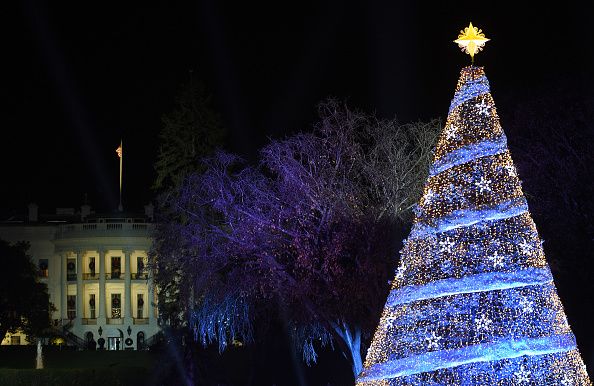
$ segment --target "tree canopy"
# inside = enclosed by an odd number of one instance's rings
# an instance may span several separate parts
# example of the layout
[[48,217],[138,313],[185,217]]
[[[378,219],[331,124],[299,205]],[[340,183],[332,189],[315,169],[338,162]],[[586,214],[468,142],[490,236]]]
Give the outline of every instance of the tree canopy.
[[222,145],[225,135],[225,131],[218,114],[211,106],[211,98],[201,81],[196,81],[191,78],[182,86],[176,100],[175,108],[162,116],[162,124],[159,136],[160,145],[155,165],[156,177],[153,188],[160,191],[169,190],[179,184],[187,174],[199,167],[199,160],[210,153],[216,148]]
[[[159,150],[155,164],[156,178],[152,187],[157,193],[157,216],[159,221],[170,223],[183,221],[178,212],[167,209],[167,202],[174,199],[180,193],[180,185],[188,175],[204,170],[200,160],[210,155],[223,144],[226,132],[219,115],[213,107],[211,102],[211,98],[204,85],[200,80],[193,80],[191,72],[188,81],[183,84],[176,98],[173,110],[162,115],[162,124],[159,136],[160,142]],[[158,268],[159,286],[158,296],[161,317],[173,327],[184,325],[184,319],[183,312],[180,308],[180,284],[183,274],[177,267],[163,261],[159,262],[153,260],[152,265],[159,264]]]
[[41,336],[50,325],[51,311],[53,307],[50,302],[46,284],[38,281],[38,271],[27,252],[29,245],[24,242],[11,244],[4,240],[0,240],[0,257],[4,266],[10,268],[0,282],[0,337],[4,338],[7,332],[13,333],[19,330],[31,337]]
[[166,218],[177,220],[160,223],[155,237],[156,281],[165,288],[172,280],[171,271],[182,284],[177,287],[179,318],[186,318],[198,339],[205,345],[217,341],[221,350],[236,339],[248,342],[254,339],[253,322],[264,315],[274,315],[287,321],[296,347],[308,363],[316,361],[316,345],[336,344],[351,362],[355,374],[361,367],[361,337],[372,333],[386,296],[396,260],[397,246],[401,239],[395,236],[410,218],[410,212],[419,195],[440,123],[436,121],[403,125],[394,120],[378,120],[372,115],[354,111],[334,100],[327,100],[319,105],[320,119],[311,131],[272,141],[261,150],[259,165],[248,165],[235,155],[219,152],[203,161],[204,171],[189,174],[162,207]]

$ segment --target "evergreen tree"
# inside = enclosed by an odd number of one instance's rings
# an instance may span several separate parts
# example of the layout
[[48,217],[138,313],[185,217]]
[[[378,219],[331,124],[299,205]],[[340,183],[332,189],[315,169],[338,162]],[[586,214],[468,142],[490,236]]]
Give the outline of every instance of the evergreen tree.
[[[166,224],[174,224],[180,227],[187,222],[187,217],[170,204],[183,193],[181,190],[185,180],[194,173],[204,171],[203,159],[224,145],[225,130],[220,117],[212,105],[211,95],[207,93],[203,82],[193,79],[190,72],[190,80],[183,85],[177,98],[175,108],[170,112],[162,116],[162,128],[159,136],[160,142],[157,160],[155,164],[156,178],[152,188],[158,193],[156,211],[157,235]],[[187,276],[188,268],[187,263],[180,260],[178,255],[170,249],[171,255],[167,256],[156,252],[163,252],[166,248],[154,246],[149,255],[150,266],[156,286],[159,305],[159,316],[163,323],[165,332],[170,338],[174,335],[180,337],[188,333],[187,316],[187,303],[183,296],[193,291],[193,287],[185,285],[192,280]],[[193,371],[192,351],[190,345],[184,345],[184,353],[187,383],[192,383]],[[173,243],[182,235],[176,234],[164,243]]]
[[591,385],[544,255],[542,243],[529,211],[490,92],[489,84],[482,67],[471,66],[463,68],[444,129],[439,138],[423,195],[417,207],[413,227],[401,251],[401,260],[384,310],[366,358],[365,367],[357,381],[361,385]]
[[211,106],[211,96],[205,91],[204,83],[191,79],[182,86],[180,93],[177,97],[175,108],[169,113],[162,115],[162,128],[159,135],[160,143],[157,160],[154,166],[157,174],[153,188],[159,190],[166,190],[175,189],[189,173],[200,169],[200,160],[204,157],[211,155],[214,150],[223,145],[225,131],[219,115]]
[[[180,188],[186,178],[193,173],[202,171],[203,167],[202,160],[224,144],[225,130],[220,117],[212,105],[211,95],[207,91],[202,81],[194,79],[191,72],[190,77],[181,87],[173,110],[162,115],[162,127],[159,136],[160,142],[157,160],[155,164],[156,178],[152,188],[157,192],[156,219],[158,223],[184,223],[186,219],[170,206],[171,201],[180,195]],[[180,284],[183,280],[186,269],[173,258],[158,257],[153,250],[150,254],[150,265],[157,288],[160,316],[170,327],[177,328],[185,325],[186,311],[180,298],[181,294]]]

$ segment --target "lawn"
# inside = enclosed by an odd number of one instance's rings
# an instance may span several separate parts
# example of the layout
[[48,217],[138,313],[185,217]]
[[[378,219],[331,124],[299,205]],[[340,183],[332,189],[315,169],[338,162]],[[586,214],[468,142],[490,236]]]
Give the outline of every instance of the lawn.
[[[185,384],[184,378],[190,370],[179,347],[172,345],[149,351],[88,351],[60,350],[53,347],[44,349],[44,370],[35,370],[36,346],[0,346],[0,385],[5,386],[44,385],[75,386],[114,386],[118,385],[133,386],[164,386]],[[339,352],[328,349],[321,349],[318,363],[310,367],[306,366],[299,356],[282,343],[282,339],[271,339],[267,344],[238,347],[230,347],[221,354],[215,345],[205,349],[197,346],[194,361],[192,366],[195,374],[194,384],[202,386],[294,386],[306,384],[312,386],[337,386],[350,385],[354,383],[347,361],[342,358]]]
[[43,349],[44,369],[40,370],[35,370],[36,356],[36,347],[30,346],[5,346],[0,348],[0,384],[5,385],[117,385],[151,385],[150,380],[156,365],[159,354],[148,351],[84,351],[62,350],[52,347]]
[[[43,357],[44,367],[53,369],[76,368],[135,367],[141,367],[147,369],[151,368],[154,363],[157,354],[150,351],[78,351],[70,349],[61,350],[56,347],[44,347],[43,352]],[[16,369],[31,368],[35,368],[36,360],[36,346],[4,346],[0,348],[0,368],[12,368]]]

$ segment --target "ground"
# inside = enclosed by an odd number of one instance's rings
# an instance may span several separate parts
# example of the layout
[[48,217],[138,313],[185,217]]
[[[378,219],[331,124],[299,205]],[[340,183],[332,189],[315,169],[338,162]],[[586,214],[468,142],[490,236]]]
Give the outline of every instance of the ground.
[[[44,348],[44,370],[35,370],[36,346],[2,346],[0,350],[0,384],[4,386],[13,385],[82,385],[86,386],[129,385],[158,386],[184,385],[181,374],[188,368],[183,362],[183,355],[172,348],[142,352],[128,351],[111,352],[60,350],[56,347]],[[260,346],[232,347],[220,355],[215,347],[206,349],[198,348],[196,354],[194,384],[204,386],[336,386],[352,385],[354,382],[348,362],[336,351],[321,350],[318,364],[308,367],[282,343],[280,338]]]

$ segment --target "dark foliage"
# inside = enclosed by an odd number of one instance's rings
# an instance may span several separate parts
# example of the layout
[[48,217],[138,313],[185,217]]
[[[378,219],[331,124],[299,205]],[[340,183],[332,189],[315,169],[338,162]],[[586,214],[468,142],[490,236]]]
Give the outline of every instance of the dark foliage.
[[19,243],[12,245],[4,240],[0,240],[0,257],[5,267],[10,267],[0,282],[0,337],[4,337],[7,332],[13,332],[20,330],[30,337],[36,337],[43,336],[44,332],[51,324],[50,314],[53,307],[50,302],[46,284],[38,281],[38,271],[27,252],[29,247],[27,243]]
[[216,148],[222,145],[225,135],[225,130],[221,123],[219,115],[213,109],[211,105],[211,97],[206,93],[203,83],[191,79],[182,86],[176,100],[175,108],[169,113],[162,116],[162,127],[159,135],[160,145],[155,165],[156,177],[153,188],[159,191],[170,191],[179,185],[187,175],[200,167],[199,160],[210,153]]

